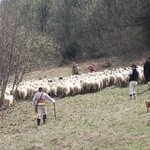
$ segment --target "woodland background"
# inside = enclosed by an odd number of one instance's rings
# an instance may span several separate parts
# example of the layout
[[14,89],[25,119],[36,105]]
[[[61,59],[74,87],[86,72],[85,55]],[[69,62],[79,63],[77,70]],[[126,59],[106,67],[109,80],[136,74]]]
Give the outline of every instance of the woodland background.
[[2,96],[10,79],[15,85],[21,81],[25,73],[30,71],[39,69],[45,67],[58,66],[75,61],[84,61],[90,59],[96,59],[115,56],[119,57],[124,60],[141,57],[144,52],[148,52],[150,47],[150,0],[75,0],[1,0],[0,5],[0,81]]

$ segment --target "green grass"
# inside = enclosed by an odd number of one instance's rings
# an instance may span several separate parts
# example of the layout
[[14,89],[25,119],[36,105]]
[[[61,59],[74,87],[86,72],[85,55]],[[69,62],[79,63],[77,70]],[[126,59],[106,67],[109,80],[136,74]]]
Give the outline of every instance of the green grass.
[[150,113],[147,113],[145,105],[145,101],[149,99],[150,93],[147,89],[147,85],[138,85],[137,89],[138,95],[138,100],[129,100],[128,94],[130,89],[124,88],[109,87],[99,92],[90,94],[80,95],[58,99],[56,102],[57,119],[55,122],[52,103],[47,102],[48,114],[48,119],[46,124],[42,124],[39,129],[37,129],[36,122],[36,115],[34,114],[34,110],[30,100],[26,101],[20,101],[16,103],[14,107],[5,111],[1,111],[0,130],[0,149],[6,150],[10,149],[11,150],[141,150],[139,149],[146,150],[150,147],[150,133],[149,135],[150,127]]

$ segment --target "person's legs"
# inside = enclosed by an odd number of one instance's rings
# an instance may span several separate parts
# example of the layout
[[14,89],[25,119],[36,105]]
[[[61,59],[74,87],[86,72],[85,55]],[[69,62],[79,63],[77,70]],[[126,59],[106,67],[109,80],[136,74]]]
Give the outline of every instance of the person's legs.
[[44,125],[46,122],[47,114],[47,110],[46,106],[43,106],[42,108],[43,120]]
[[37,110],[38,110],[37,125],[39,126],[40,125],[41,115],[41,106],[38,106]]
[[130,101],[132,99],[133,93],[133,81],[130,81],[129,86],[129,90],[130,96],[129,94],[130,97]]
[[137,84],[137,82],[135,80],[133,83],[133,94],[135,101],[137,98],[136,90]]

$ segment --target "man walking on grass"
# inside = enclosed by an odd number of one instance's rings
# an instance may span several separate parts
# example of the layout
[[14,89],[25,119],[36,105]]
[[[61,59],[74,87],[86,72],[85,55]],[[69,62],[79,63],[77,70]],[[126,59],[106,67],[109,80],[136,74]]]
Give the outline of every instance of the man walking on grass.
[[145,61],[143,69],[144,73],[145,81],[148,85],[148,86],[150,90],[150,57],[149,56],[146,60],[146,63]]
[[139,73],[136,68],[137,68],[135,64],[131,65],[131,67],[130,65],[131,69],[129,73],[129,86],[130,94],[130,98],[131,100],[134,95],[134,99],[137,99],[137,95],[135,90],[136,88],[138,79]]
[[46,123],[47,112],[45,102],[45,100],[49,100],[51,102],[55,103],[55,100],[48,95],[47,93],[43,92],[43,91],[42,87],[39,87],[38,91],[34,96],[32,100],[33,103],[35,107],[35,111],[38,115],[37,120],[37,124],[39,127],[41,120],[42,117],[43,119],[43,123]]

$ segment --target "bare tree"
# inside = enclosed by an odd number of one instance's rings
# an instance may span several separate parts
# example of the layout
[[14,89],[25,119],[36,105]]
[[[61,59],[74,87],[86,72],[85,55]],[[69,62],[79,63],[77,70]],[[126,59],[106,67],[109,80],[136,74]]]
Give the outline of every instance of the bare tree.
[[30,35],[26,33],[26,32],[25,28],[21,25],[19,21],[19,17],[17,9],[13,7],[13,2],[9,1],[8,1],[3,4],[3,6],[0,10],[0,54],[1,52],[0,59],[0,85],[1,89],[0,102],[0,106],[3,104],[4,94],[8,83],[11,76],[13,75],[14,77],[13,79],[15,84],[20,81],[23,76],[25,73],[28,63],[28,61],[30,58],[29,52],[27,48],[27,43],[30,38]]

